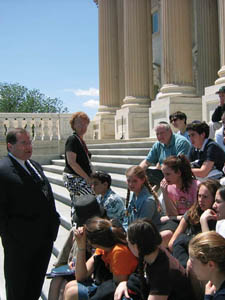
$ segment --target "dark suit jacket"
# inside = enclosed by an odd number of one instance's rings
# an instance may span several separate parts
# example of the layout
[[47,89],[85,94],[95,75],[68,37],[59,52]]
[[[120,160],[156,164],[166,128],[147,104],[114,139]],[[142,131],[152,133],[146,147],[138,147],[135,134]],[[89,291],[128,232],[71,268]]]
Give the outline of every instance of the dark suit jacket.
[[56,211],[53,194],[49,183],[43,172],[41,166],[37,163],[31,160],[31,161],[43,179],[40,183],[35,182],[31,176],[26,171],[17,161],[10,156],[6,156],[0,162],[0,235],[4,238],[19,242],[23,243],[28,241],[34,243],[47,240],[54,241],[56,238],[59,226],[59,215]]

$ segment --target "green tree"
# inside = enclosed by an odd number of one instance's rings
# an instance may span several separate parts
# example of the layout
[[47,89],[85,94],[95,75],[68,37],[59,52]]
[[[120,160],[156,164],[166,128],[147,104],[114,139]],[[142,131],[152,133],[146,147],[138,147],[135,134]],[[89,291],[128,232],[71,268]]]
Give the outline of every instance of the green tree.
[[52,98],[48,97],[43,94],[37,89],[28,90],[27,88],[16,83],[8,84],[10,83],[0,83],[0,112],[24,112],[29,113],[27,112],[36,113],[61,113],[68,112],[67,107],[63,107],[63,102],[58,98]]

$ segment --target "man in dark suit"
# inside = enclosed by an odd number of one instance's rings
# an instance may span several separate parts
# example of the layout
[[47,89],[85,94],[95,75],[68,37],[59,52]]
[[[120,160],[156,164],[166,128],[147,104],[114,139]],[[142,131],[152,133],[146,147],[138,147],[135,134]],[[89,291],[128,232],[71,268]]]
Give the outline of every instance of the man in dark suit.
[[8,132],[6,139],[8,156],[3,158],[0,162],[0,233],[4,250],[4,266],[7,300],[35,300],[39,299],[45,275],[51,254],[53,243],[57,235],[60,221],[58,213],[56,211],[53,195],[50,185],[42,170],[41,166],[33,160],[29,160],[32,154],[32,143],[29,135],[24,129],[18,128]]

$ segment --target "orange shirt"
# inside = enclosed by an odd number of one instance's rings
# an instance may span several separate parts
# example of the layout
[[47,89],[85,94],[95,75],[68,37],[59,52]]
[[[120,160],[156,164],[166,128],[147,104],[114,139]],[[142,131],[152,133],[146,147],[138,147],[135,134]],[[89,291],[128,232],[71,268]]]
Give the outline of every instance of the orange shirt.
[[132,253],[126,245],[125,245],[120,244],[116,245],[108,252],[99,248],[96,249],[95,254],[96,255],[102,255],[102,259],[105,263],[106,267],[108,267],[111,273],[115,275],[128,275],[135,271],[136,267],[137,267],[138,261],[137,259]]

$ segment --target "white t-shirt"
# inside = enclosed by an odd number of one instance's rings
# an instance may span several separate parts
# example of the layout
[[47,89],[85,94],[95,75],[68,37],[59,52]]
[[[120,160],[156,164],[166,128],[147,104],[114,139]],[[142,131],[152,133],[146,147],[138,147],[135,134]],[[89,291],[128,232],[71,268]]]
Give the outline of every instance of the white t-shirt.
[[223,236],[225,239],[225,219],[217,221],[216,226],[216,232]]

